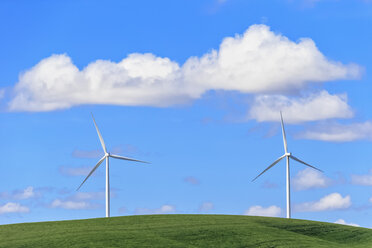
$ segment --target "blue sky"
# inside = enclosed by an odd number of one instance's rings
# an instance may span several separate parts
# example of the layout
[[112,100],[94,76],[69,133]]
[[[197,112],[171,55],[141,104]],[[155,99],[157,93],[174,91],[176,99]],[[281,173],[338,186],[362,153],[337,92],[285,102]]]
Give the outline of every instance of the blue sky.
[[160,213],[195,213],[285,216],[285,163],[281,162],[253,183],[252,179],[283,153],[278,111],[282,110],[287,132],[289,150],[297,157],[324,170],[322,175],[295,162],[291,163],[293,218],[307,219],[372,227],[372,156],[372,111],[369,107],[372,91],[370,80],[372,44],[371,39],[372,2],[365,0],[339,0],[245,1],[241,0],[175,1],[14,1],[0,1],[0,89],[2,172],[0,178],[0,224],[39,221],[104,217],[105,170],[102,165],[79,191],[75,191],[102,155],[100,145],[90,114],[94,114],[108,149],[117,154],[150,161],[151,166],[111,160],[110,173],[112,191],[111,212],[113,216]]

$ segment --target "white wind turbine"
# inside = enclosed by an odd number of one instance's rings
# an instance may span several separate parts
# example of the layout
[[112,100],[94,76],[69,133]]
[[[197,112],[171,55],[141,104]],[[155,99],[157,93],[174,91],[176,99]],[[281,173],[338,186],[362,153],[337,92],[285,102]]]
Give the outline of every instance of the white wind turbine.
[[284,148],[285,154],[280,157],[276,160],[268,167],[255,178],[251,181],[253,182],[254,181],[260,176],[275,165],[281,160],[286,157],[286,192],[287,208],[286,210],[287,218],[291,218],[291,214],[290,195],[290,177],[289,158],[290,158],[305,165],[317,170],[321,172],[323,172],[323,171],[307,163],[306,163],[295,157],[290,153],[288,152],[285,132],[282,115],[282,112],[280,112],[281,120],[282,133],[283,137]]
[[102,146],[103,150],[105,154],[98,162],[85,179],[77,189],[77,192],[80,188],[85,182],[93,173],[100,165],[106,158],[106,217],[110,217],[110,194],[109,175],[109,157],[119,159],[130,161],[146,163],[149,163],[147,162],[138,160],[126,157],[124,157],[112,154],[108,152],[107,151],[104,141],[98,128],[94,118],[93,113],[92,115],[93,121]]

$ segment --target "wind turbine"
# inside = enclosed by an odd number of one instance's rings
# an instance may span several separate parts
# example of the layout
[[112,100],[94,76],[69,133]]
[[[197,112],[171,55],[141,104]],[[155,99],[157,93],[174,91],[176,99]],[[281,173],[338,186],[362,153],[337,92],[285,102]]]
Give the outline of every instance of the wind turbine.
[[96,123],[93,115],[92,113],[92,118],[98,135],[104,152],[105,154],[98,162],[85,179],[77,189],[77,192],[80,188],[85,182],[101,164],[106,158],[106,217],[110,217],[110,195],[109,174],[109,158],[121,159],[124,160],[138,162],[145,163],[149,163],[147,162],[138,160],[130,158],[112,154],[107,151],[104,141]]
[[288,152],[286,136],[283,121],[282,112],[280,112],[281,120],[282,133],[283,137],[284,149],[284,155],[283,155],[276,160],[268,167],[255,178],[252,181],[252,182],[256,180],[256,179],[267,171],[275,165],[284,158],[286,158],[286,193],[287,207],[286,212],[287,218],[291,218],[291,214],[290,195],[290,173],[289,160],[290,158],[307,166],[317,170],[321,172],[323,172],[323,171],[309,164],[302,161],[294,156],[289,152]]

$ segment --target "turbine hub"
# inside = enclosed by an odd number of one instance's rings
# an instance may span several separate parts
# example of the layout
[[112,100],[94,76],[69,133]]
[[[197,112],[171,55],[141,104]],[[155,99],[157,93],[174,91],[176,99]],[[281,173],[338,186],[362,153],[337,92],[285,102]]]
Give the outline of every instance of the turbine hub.
[[283,155],[287,156],[291,156],[291,153],[288,153],[288,152]]
[[110,154],[111,153],[105,153],[105,155],[107,158]]

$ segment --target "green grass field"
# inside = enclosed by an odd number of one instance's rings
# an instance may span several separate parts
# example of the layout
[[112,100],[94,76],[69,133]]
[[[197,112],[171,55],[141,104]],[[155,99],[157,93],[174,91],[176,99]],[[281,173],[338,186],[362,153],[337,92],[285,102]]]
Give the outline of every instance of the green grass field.
[[372,247],[372,229],[361,228],[327,223],[300,220],[276,218],[241,216],[217,215],[149,215],[145,216],[133,216],[67,221],[31,223],[4,225],[0,226],[0,247],[124,247],[250,247],[339,247]]

